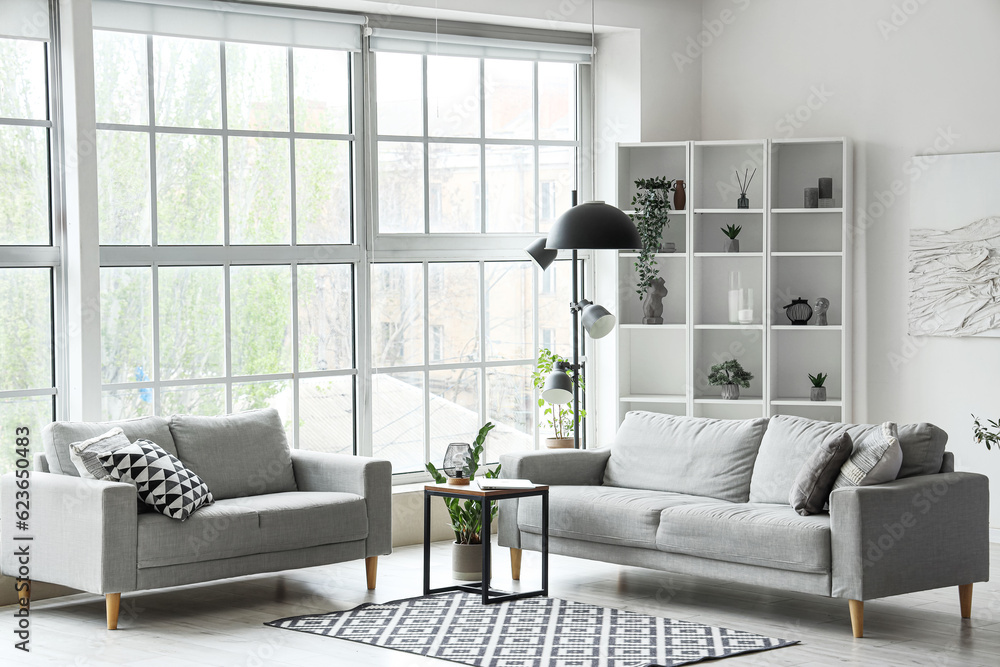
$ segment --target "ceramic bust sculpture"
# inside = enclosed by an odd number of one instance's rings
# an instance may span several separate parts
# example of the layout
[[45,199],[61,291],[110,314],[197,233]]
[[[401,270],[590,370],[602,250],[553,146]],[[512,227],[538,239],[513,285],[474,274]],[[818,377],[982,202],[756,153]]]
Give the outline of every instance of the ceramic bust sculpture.
[[663,305],[662,301],[669,291],[665,287],[665,281],[661,276],[653,279],[642,302],[643,312],[644,316],[643,320],[643,324],[663,324]]
[[816,300],[814,308],[814,313],[817,318],[816,326],[828,326],[828,320],[827,313],[830,306],[830,302],[827,298],[821,297]]

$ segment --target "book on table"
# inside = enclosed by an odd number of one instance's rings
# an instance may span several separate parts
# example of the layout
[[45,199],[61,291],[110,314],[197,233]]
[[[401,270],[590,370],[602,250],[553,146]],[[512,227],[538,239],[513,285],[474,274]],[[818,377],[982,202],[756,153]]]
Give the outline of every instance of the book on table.
[[487,490],[501,490],[524,489],[533,489],[536,485],[526,479],[477,479],[480,489]]

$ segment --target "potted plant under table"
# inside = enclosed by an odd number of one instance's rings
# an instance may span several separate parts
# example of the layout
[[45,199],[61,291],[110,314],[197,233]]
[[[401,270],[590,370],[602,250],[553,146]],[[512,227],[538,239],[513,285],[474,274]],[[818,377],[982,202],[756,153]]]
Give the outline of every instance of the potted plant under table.
[[[450,517],[451,526],[455,534],[452,562],[453,575],[455,579],[466,581],[482,581],[482,506],[479,500],[452,498],[443,498]],[[470,481],[474,480],[480,466],[480,461],[488,433],[494,428],[494,424],[487,422],[479,431],[475,440],[469,451],[463,475]],[[429,461],[425,467],[437,484],[447,484],[447,478]],[[494,470],[487,470],[482,476],[487,479],[498,478],[501,468],[498,464]],[[490,507],[491,523],[495,520],[498,510],[498,503],[492,502]]]

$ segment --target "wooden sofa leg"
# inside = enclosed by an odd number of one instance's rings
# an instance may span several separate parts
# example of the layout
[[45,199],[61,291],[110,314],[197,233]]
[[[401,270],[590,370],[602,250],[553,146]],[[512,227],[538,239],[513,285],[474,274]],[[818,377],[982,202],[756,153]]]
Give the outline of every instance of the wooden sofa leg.
[[850,612],[853,635],[856,638],[862,638],[864,633],[864,602],[851,599],[849,603]]
[[115,593],[113,594],[106,594],[106,606],[107,626],[108,630],[117,630],[118,622],[121,593]]
[[366,577],[368,590],[375,590],[376,586],[378,556],[374,557],[365,557]]
[[30,604],[30,580],[22,580],[18,579],[16,583],[19,607],[28,607]]
[[959,593],[962,618],[968,619],[971,618],[972,606],[973,584],[959,585]]
[[522,556],[522,550],[519,548],[510,548],[511,567],[512,579],[516,581],[520,579],[521,562]]

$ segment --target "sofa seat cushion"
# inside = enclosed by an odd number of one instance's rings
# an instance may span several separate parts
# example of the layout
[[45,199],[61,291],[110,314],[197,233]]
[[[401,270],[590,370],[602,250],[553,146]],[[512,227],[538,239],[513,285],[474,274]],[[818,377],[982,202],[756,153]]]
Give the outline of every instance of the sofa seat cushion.
[[252,511],[258,514],[262,552],[289,550],[365,539],[368,534],[367,510],[365,500],[359,495],[337,492],[288,492],[229,499],[216,503]]
[[830,518],[828,514],[800,516],[788,505],[750,503],[742,504],[704,502],[667,508],[662,512],[656,539],[656,547],[663,551],[725,561],[810,573],[829,573],[831,569],[831,541]]
[[[657,529],[664,509],[692,503],[704,503],[706,498],[675,493],[600,486],[554,486],[549,489],[549,535],[601,543],[655,549]],[[541,503],[539,499],[529,498],[518,502],[518,526],[522,531],[541,534]]]
[[245,556],[263,552],[257,512],[252,509],[217,503],[200,508],[185,521],[181,522],[159,513],[147,513],[137,516],[137,567],[141,569]]

